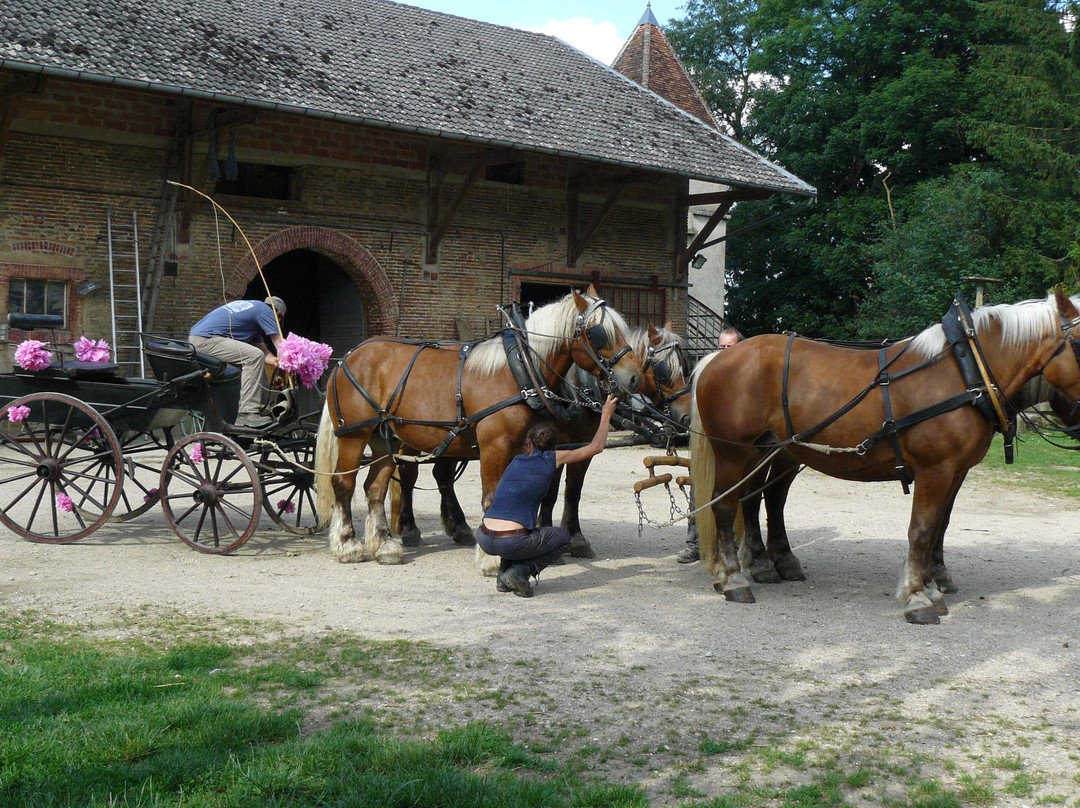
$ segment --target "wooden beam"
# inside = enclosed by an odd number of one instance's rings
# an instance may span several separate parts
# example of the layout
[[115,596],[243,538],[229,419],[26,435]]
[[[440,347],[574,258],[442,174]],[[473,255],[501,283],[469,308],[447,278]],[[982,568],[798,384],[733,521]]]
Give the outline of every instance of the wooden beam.
[[773,192],[757,189],[741,188],[724,191],[694,194],[689,195],[687,200],[689,205],[721,204],[727,202],[733,203],[741,201],[749,201],[766,199],[773,195]]
[[[238,107],[218,112],[215,121],[215,126],[219,136],[240,125],[257,122],[258,118],[258,110],[253,107]],[[193,176],[187,177],[184,183],[198,189],[204,189],[210,177],[210,160],[216,160],[215,143],[208,143],[206,156],[201,166],[192,172]],[[190,226],[194,211],[201,199],[194,194],[183,191],[187,197],[182,209],[179,225],[179,240],[187,241],[190,231]]]
[[434,200],[434,206],[429,205],[429,227],[435,222],[428,237],[426,256],[426,263],[431,264],[437,263],[438,247],[449,228],[466,197],[479,178],[485,166],[482,162],[474,164],[447,209],[444,215],[438,216],[439,195],[441,191],[442,178],[445,172],[440,172],[435,184],[437,188]]
[[516,162],[522,158],[520,150],[506,149],[504,150],[492,150],[479,154],[469,155],[444,161],[442,165],[444,173],[470,173],[475,166],[485,167],[493,165]]
[[730,201],[725,204],[719,205],[693,240],[682,252],[678,261],[679,266],[684,266],[690,262],[704,243],[709,239],[715,229],[727,214],[735,201]]
[[623,186],[618,186],[611,189],[597,214],[586,228],[579,238],[573,241],[569,240],[569,229],[568,233],[568,247],[567,264],[570,268],[575,266],[578,259],[590,243],[596,231],[611,209],[621,192]]

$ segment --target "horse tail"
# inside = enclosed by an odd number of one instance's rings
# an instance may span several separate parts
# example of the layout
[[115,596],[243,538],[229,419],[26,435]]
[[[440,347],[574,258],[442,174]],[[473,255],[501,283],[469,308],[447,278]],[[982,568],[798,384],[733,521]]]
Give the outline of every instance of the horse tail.
[[[690,431],[691,469],[695,508],[700,508],[712,498],[715,479],[715,458],[712,444],[702,426],[702,420],[700,411],[701,401],[695,390]],[[717,542],[717,528],[714,514],[711,506],[698,511],[695,516],[697,524],[701,560],[714,575],[714,561]]]
[[315,484],[316,494],[316,509],[321,524],[325,524],[331,515],[334,504],[334,494],[332,484],[332,475],[337,471],[338,455],[338,440],[333,431],[328,402],[324,404],[317,435],[316,446]]

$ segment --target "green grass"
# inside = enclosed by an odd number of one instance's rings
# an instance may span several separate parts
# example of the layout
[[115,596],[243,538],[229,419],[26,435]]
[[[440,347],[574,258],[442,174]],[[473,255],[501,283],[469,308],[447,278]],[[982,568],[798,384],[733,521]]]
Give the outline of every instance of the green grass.
[[322,674],[286,663],[246,658],[247,651],[214,642],[179,640],[165,647],[134,641],[101,640],[39,620],[0,619],[0,805],[32,808],[54,806],[319,806],[645,806],[641,788],[582,781],[559,772],[554,764],[514,744],[506,731],[482,722],[445,730],[429,741],[406,740],[381,730],[369,718],[340,720],[306,738],[301,734],[303,715],[299,709],[266,709],[252,695],[290,693],[290,701],[302,701],[322,682]]
[[[1080,499],[1080,451],[1071,451],[1053,446],[1034,433],[1025,433],[1016,439],[1014,464],[1005,465],[1001,436],[996,436],[989,451],[979,467],[981,473],[1002,484],[1038,490],[1047,494]],[[1071,440],[1055,438],[1056,442],[1066,445],[1080,445]]]

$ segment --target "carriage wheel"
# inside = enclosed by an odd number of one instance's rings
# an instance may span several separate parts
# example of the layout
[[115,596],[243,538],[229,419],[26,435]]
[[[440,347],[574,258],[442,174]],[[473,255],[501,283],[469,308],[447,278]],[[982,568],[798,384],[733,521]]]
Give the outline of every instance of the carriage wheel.
[[240,547],[255,530],[261,515],[260,504],[262,495],[256,468],[238,444],[223,435],[204,432],[183,438],[169,451],[160,479],[160,497],[166,518],[178,536],[190,546],[201,552],[216,554],[230,553]]
[[272,520],[285,530],[297,535],[310,535],[320,532],[325,526],[325,520],[320,520],[315,507],[315,476],[313,471],[315,460],[314,434],[300,428],[277,441],[279,453],[265,449],[257,462],[263,487],[263,506]]
[[[107,421],[90,406],[70,396],[54,393],[36,393],[14,400],[0,410],[0,513],[0,522],[21,536],[37,542],[60,543],[75,541],[91,533],[108,519],[120,497],[123,484],[122,452],[114,431]],[[29,414],[20,420],[11,421],[14,407],[29,407]]]

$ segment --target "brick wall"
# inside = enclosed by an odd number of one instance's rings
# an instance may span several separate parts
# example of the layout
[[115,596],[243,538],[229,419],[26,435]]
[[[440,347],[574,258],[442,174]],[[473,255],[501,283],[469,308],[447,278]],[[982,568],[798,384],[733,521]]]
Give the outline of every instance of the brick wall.
[[[467,145],[260,110],[257,121],[237,127],[238,159],[244,162],[286,164],[303,169],[302,199],[288,202],[229,198],[223,202],[249,240],[261,265],[294,248],[313,249],[336,261],[361,291],[370,331],[391,331],[406,337],[455,338],[455,317],[480,329],[494,320],[495,305],[516,295],[525,270],[571,274],[587,283],[590,277],[673,280],[674,200],[679,181],[668,177],[646,186],[628,186],[575,268],[566,268],[566,176],[582,169],[554,156],[526,155],[526,185],[518,186],[481,181],[472,189],[441,245],[437,265],[424,265],[427,194],[426,164],[432,148],[450,149],[457,156],[480,152]],[[21,244],[18,263],[26,263],[26,243],[62,244],[85,277],[106,279],[108,266],[105,209],[111,205],[118,217],[139,212],[141,258],[148,263],[164,165],[177,110],[177,100],[142,92],[48,79],[42,93],[19,97],[0,165],[0,264]],[[177,274],[162,281],[155,331],[180,333],[226,295],[240,294],[255,274],[255,262],[242,235],[206,201],[194,206],[189,243],[180,247]],[[79,303],[81,330],[91,336],[108,336],[107,296],[99,294]],[[196,177],[207,151],[206,125],[212,106],[195,103],[191,161]],[[587,224],[603,200],[601,195],[581,196],[581,221]],[[465,173],[444,180],[442,205],[448,207]],[[673,294],[667,307],[681,330],[684,308]],[[219,136],[219,157],[225,159],[227,136]],[[621,171],[588,165],[592,175]]]

